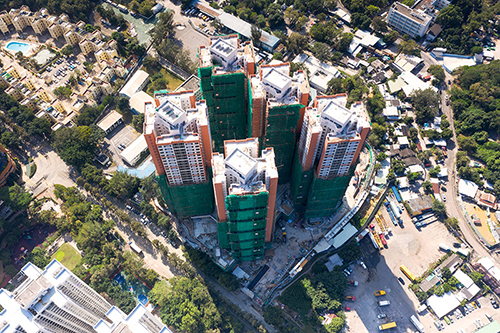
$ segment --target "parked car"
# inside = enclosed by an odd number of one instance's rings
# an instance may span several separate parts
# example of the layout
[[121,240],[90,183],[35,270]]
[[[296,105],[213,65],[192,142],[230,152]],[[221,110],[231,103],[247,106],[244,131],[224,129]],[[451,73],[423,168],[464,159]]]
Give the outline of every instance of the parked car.
[[386,314],[382,313],[383,314],[380,314],[376,317],[379,319],[381,319],[386,318]]
[[405,285],[405,281],[400,277],[398,277],[398,281],[403,285]]

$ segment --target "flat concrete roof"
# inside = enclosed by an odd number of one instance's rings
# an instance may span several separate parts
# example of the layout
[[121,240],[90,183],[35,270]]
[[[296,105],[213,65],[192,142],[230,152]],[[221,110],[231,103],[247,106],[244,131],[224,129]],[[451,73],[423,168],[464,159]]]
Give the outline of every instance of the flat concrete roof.
[[97,123],[97,126],[103,130],[106,131],[112,127],[115,123],[122,119],[122,115],[117,112],[118,111],[112,110],[111,112],[107,114],[104,118]]

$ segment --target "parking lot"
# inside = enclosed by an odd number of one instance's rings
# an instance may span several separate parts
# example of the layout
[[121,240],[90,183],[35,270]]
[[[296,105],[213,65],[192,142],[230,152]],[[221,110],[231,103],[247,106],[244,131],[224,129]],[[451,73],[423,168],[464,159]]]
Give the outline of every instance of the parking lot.
[[[392,231],[386,236],[387,248],[380,252],[376,250],[367,236],[361,242],[361,247],[367,270],[358,265],[354,269],[349,279],[358,281],[360,286],[350,288],[347,294],[352,293],[357,298],[355,302],[345,302],[343,306],[349,306],[352,310],[347,315],[349,322],[350,332],[378,332],[378,326],[384,323],[395,321],[398,326],[390,332],[400,332],[415,331],[415,327],[409,321],[410,315],[415,315],[430,332],[437,331],[430,314],[420,317],[415,310],[421,305],[412,291],[408,289],[410,282],[402,273],[398,267],[405,265],[414,275],[419,276],[425,272],[431,264],[440,258],[445,254],[439,250],[439,243],[451,245],[456,241],[441,222],[436,222],[424,227],[419,231],[412,223],[407,213],[403,211],[403,227],[393,225],[385,207],[381,207],[380,212]],[[380,308],[376,302],[380,300],[389,300],[392,304]],[[378,297],[374,297],[374,291],[383,290],[388,294]],[[386,316],[383,320],[376,317],[383,312]],[[397,281],[399,276],[403,279],[404,285]]]
[[[65,86],[70,84],[69,79],[72,74],[76,76],[77,69],[79,73],[83,73],[85,69],[81,61],[79,61],[76,56],[72,56],[67,58],[60,58],[52,65],[47,67],[45,71],[41,75],[53,78],[48,85],[49,87],[50,85],[52,90],[60,86]],[[75,85],[74,90],[80,90]],[[80,86],[83,87],[84,83],[81,82]]]
[[[359,265],[355,265],[349,279],[358,281],[359,285],[356,287],[350,287],[345,294],[357,297],[354,302],[346,301],[343,305],[352,308],[347,313],[349,332],[361,333],[368,332],[378,332],[378,326],[393,321],[397,323],[397,327],[390,332],[407,332],[415,329],[409,320],[409,316],[417,314],[415,310],[418,306],[418,302],[415,297],[409,297],[407,290],[408,283],[404,286],[399,282],[397,278],[400,274],[394,274],[386,258],[375,250],[369,238],[366,237],[360,242],[364,260],[367,268],[366,270]],[[387,295],[375,297],[374,292],[378,290],[384,290]],[[391,303],[387,306],[379,307],[377,302],[386,300]],[[379,319],[377,316],[381,314],[386,314],[385,318]]]

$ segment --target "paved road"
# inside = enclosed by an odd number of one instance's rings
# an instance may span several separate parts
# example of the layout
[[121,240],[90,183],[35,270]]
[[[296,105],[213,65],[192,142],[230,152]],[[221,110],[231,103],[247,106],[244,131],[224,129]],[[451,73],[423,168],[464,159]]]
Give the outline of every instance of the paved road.
[[[483,244],[478,240],[471,227],[464,217],[459,204],[457,201],[457,178],[455,168],[456,155],[458,151],[458,147],[453,119],[453,112],[451,106],[446,105],[446,92],[443,92],[442,97],[442,110],[448,117],[453,134],[453,138],[448,141],[447,149],[448,157],[445,161],[445,165],[448,169],[449,176],[449,180],[446,185],[447,200],[445,204],[449,215],[458,219],[460,228],[464,237],[467,242],[474,250],[476,258],[486,256],[495,261],[496,255],[491,257],[491,252],[485,248]],[[440,65],[428,52],[421,52],[421,55],[425,63],[431,65]],[[454,77],[445,71],[446,77],[446,82],[448,89],[452,87],[447,84],[448,80],[453,81]]]

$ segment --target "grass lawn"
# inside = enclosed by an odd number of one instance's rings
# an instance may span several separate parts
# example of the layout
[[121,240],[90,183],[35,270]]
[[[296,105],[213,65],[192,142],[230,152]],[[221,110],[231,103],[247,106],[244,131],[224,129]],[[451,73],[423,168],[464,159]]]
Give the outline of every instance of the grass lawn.
[[60,262],[67,268],[72,271],[75,267],[80,261],[82,257],[81,256],[70,244],[66,243],[65,243],[52,255],[52,259],[56,259]]
[[[174,91],[175,89],[183,83],[183,80],[175,74],[164,68],[163,67],[160,71],[161,75],[162,73],[162,77],[159,81],[158,79],[154,81],[149,83],[146,90],[147,93],[152,96],[155,90],[160,90],[165,89],[170,92]],[[155,84],[156,81],[159,82]],[[164,85],[165,81],[167,83]]]

